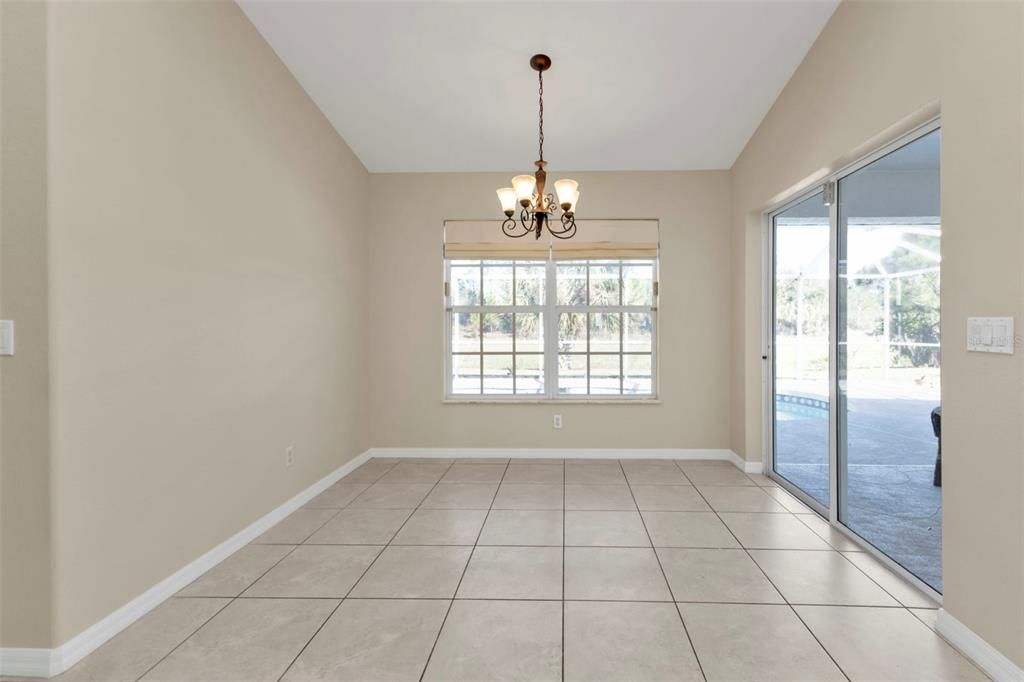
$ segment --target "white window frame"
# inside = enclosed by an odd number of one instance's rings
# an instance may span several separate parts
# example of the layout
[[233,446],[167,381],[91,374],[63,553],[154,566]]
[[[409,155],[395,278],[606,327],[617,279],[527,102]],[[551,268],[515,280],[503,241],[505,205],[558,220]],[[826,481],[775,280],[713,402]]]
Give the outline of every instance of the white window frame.
[[[647,306],[563,306],[557,305],[557,265],[562,261],[549,258],[444,258],[444,398],[445,402],[464,403],[496,402],[501,403],[574,402],[594,403],[639,402],[659,402],[658,345],[659,258],[605,258],[573,259],[574,262],[628,261],[633,260],[653,263],[653,305]],[[651,394],[560,394],[558,383],[558,316],[564,312],[581,313],[650,313],[652,318],[651,351]],[[543,350],[545,392],[536,394],[473,394],[453,393],[453,364],[452,335],[454,314],[467,313],[541,313],[544,327]],[[545,287],[544,304],[540,306],[452,306],[451,260],[534,262],[545,267]],[[620,359],[620,375],[624,375],[624,357],[628,355],[647,355],[647,353],[631,353],[623,350],[621,340],[623,331],[620,326],[620,348],[617,354]],[[588,392],[590,376],[589,364],[592,353],[588,346],[587,352],[573,354],[586,356],[588,365]],[[478,355],[515,355],[514,351],[482,352]],[[620,291],[622,286],[622,278],[620,269]],[[588,323],[587,327],[588,341],[590,331]],[[589,292],[589,267],[587,288]],[[620,383],[626,379],[620,376]]]

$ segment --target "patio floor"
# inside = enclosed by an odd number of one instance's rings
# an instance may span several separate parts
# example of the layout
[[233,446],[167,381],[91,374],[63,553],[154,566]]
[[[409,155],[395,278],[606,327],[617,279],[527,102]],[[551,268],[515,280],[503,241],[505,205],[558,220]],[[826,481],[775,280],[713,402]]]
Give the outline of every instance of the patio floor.
[[[932,485],[937,442],[932,432],[930,414],[937,401],[902,398],[873,399],[849,398],[849,456],[845,524],[938,591],[942,592],[941,551],[942,512],[940,488]],[[793,412],[779,411],[777,424],[776,469],[779,474],[823,503],[828,498],[828,422],[826,413],[815,415],[813,410]]]

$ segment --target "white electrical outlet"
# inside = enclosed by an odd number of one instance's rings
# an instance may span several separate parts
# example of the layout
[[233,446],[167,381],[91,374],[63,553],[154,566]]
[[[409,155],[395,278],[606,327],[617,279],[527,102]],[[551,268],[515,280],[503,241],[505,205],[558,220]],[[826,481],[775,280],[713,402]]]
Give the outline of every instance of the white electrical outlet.
[[562,415],[554,415],[553,420],[553,429],[562,429]]
[[286,448],[285,455],[285,463],[286,467],[292,466],[294,462],[294,446],[290,446]]

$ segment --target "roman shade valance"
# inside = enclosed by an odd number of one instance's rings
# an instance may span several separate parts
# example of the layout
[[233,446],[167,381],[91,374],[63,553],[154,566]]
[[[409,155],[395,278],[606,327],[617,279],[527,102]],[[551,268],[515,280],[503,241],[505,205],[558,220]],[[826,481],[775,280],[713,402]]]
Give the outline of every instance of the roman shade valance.
[[546,259],[550,253],[554,259],[652,259],[658,256],[659,230],[658,220],[577,220],[577,233],[572,239],[562,240],[545,235],[538,240],[530,236],[517,239],[506,237],[501,230],[501,221],[446,221],[444,227],[444,255],[450,259]]

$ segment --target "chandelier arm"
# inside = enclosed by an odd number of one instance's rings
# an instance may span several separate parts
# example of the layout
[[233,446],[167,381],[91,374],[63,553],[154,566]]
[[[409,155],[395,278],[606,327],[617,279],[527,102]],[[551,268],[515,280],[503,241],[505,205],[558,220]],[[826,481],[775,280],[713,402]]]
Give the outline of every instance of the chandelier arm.
[[525,208],[521,210],[520,217],[520,223],[525,232],[524,234],[532,234],[536,229],[536,217]]
[[511,238],[521,238],[527,236],[530,231],[525,231],[521,233],[517,234],[516,233],[518,229],[516,221],[513,218],[509,217],[502,223],[502,230],[505,235]]
[[566,229],[558,231],[554,231],[549,228],[549,232],[553,237],[564,240],[570,239],[575,236],[577,227],[574,221],[571,221]]
[[568,239],[575,235],[576,231],[576,224],[574,215],[562,214],[560,221],[562,226],[562,230],[552,229],[550,223],[548,229],[549,233],[553,236],[560,239]]

